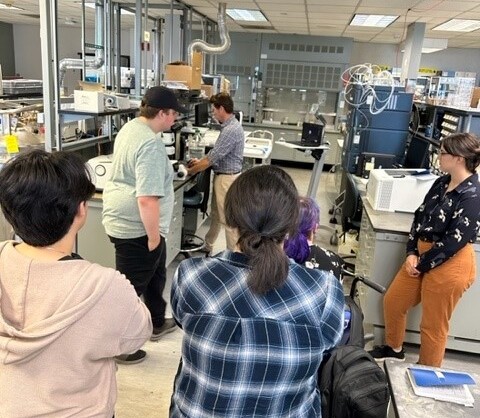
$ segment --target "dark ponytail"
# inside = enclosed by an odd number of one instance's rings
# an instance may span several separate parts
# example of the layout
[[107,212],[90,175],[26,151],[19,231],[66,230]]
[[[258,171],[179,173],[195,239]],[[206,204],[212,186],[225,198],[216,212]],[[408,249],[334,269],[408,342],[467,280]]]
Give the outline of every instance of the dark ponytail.
[[249,257],[252,270],[248,279],[249,286],[256,294],[264,294],[283,285],[288,275],[288,258],[282,248],[286,235],[295,231],[298,217],[298,193],[291,177],[281,169],[273,166],[259,166],[247,171],[237,178],[228,191],[226,196],[225,209],[226,222],[228,226],[238,229],[239,235],[238,245],[241,251]]

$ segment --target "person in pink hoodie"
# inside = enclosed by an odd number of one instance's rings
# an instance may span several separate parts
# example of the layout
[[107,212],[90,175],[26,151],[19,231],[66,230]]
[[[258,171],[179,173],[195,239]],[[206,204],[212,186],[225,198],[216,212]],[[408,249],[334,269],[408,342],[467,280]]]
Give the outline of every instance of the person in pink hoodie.
[[73,153],[65,152],[48,153],[40,149],[19,154],[0,170],[0,204],[5,217],[23,242],[8,241],[0,243],[0,416],[6,418],[47,417],[113,417],[117,394],[115,356],[133,352],[140,348],[152,334],[152,325],[149,311],[137,296],[130,282],[119,272],[84,260],[73,252],[76,234],[84,225],[87,214],[87,200],[92,197],[95,189],[81,159]]

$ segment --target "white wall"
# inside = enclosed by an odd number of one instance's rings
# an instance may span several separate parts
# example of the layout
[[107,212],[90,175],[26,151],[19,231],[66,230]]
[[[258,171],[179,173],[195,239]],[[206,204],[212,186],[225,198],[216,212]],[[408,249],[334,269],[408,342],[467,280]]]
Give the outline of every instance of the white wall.
[[378,44],[354,42],[350,62],[350,66],[367,63],[379,65],[384,65],[396,67],[401,67],[401,53],[397,56],[397,49],[396,45],[388,44]]
[[[477,72],[477,85],[480,75],[480,49],[476,48],[448,48],[445,50],[429,54],[422,54],[420,67],[435,68],[442,70]],[[365,63],[369,63],[397,67],[401,66],[402,54],[398,49],[396,45],[386,44],[379,44],[354,42],[350,64],[355,65]]]
[[[15,47],[15,64],[16,72],[25,78],[36,79],[42,79],[40,30],[40,26],[32,25],[15,24],[13,26]],[[60,26],[58,29],[58,49],[59,59],[68,58],[79,58],[78,52],[81,52],[81,28]],[[131,62],[133,65],[133,53],[130,54],[131,47],[130,40],[130,31],[122,31],[121,44],[122,42],[121,55],[131,55]],[[68,70],[66,74],[66,85],[70,88],[75,87],[77,81],[80,77],[80,70]],[[86,34],[86,43],[92,43],[95,41],[93,29],[87,29]]]
[[[42,75],[41,68],[41,51],[39,26],[15,24],[13,25],[15,50],[15,67],[17,73],[27,78],[41,79]],[[447,70],[477,72],[477,81],[480,76],[480,49],[470,49],[450,48],[431,54],[422,54],[421,67],[430,67]],[[397,51],[397,45],[354,42],[350,63],[352,65],[367,63],[397,67],[401,66],[402,53]],[[59,58],[78,58],[77,53],[81,51],[81,32],[79,28],[59,27],[58,38]],[[133,37],[133,30],[122,31],[122,54],[131,56],[131,65],[134,66]],[[69,70],[66,77],[67,85],[75,82],[79,77],[79,70]],[[93,30],[88,30],[86,42],[94,42]],[[238,57],[240,63],[243,57]],[[152,65],[147,62],[147,66]]]
[[422,54],[421,67],[430,67],[445,70],[477,72],[477,81],[480,74],[480,49],[476,48],[463,49],[461,48],[448,48],[445,50],[429,54]]

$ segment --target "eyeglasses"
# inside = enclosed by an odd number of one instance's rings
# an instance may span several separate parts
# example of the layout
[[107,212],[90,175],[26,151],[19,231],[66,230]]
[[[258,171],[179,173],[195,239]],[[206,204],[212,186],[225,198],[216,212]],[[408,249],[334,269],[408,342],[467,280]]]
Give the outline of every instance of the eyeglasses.
[[454,157],[460,157],[465,158],[460,155],[450,153],[442,149],[440,149],[439,154],[442,156],[446,155],[450,155]]

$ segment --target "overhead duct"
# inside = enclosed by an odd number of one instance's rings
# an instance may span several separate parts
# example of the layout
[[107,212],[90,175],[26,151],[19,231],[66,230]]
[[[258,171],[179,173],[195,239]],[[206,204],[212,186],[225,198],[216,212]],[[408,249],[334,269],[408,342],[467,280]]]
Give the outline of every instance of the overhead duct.
[[83,59],[66,58],[61,60],[59,64],[59,84],[61,89],[63,89],[64,85],[65,76],[67,69],[83,69],[83,63],[85,59],[85,66],[89,68],[96,69],[100,68],[104,63],[104,8],[103,1],[97,0],[95,10],[95,44],[96,48],[94,57],[83,57]]
[[226,3],[219,3],[217,21],[221,43],[220,45],[212,45],[200,39],[196,39],[192,41],[188,47],[188,56],[189,64],[192,65],[192,58],[194,50],[202,51],[209,54],[222,54],[228,51],[229,47],[230,49],[231,42],[226,26]]

